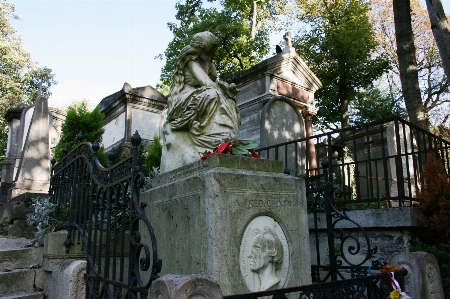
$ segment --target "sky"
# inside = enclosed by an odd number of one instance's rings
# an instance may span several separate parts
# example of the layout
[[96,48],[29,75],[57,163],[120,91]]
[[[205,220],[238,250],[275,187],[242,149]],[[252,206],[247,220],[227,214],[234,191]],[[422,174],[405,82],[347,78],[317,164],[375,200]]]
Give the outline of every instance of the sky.
[[[52,87],[52,95],[49,99],[49,106],[54,107],[66,107],[74,100],[86,100],[94,107],[105,97],[120,90],[126,81],[133,87],[150,85],[155,87],[159,80],[161,70],[165,61],[155,58],[158,54],[162,54],[173,36],[167,26],[167,22],[176,22],[175,0],[8,0],[14,4],[21,20],[17,21],[13,20],[12,24],[22,38],[24,47],[41,67],[45,66],[51,68],[59,83]],[[450,0],[442,0],[446,13],[450,13]],[[275,42],[281,40],[282,33],[272,38]]]
[[21,21],[12,21],[13,26],[22,37],[24,47],[39,64],[51,68],[59,84],[52,87],[52,95],[49,99],[49,105],[53,107],[61,107],[69,105],[74,100],[87,100],[93,106],[97,105],[103,98],[121,89],[125,81],[133,87],[151,85],[155,87],[159,81],[160,71],[165,62],[154,57],[163,52],[173,36],[167,27],[167,22],[175,22],[175,1],[167,0],[161,1],[151,0],[133,1],[105,0],[10,0],[16,7],[16,11],[21,17]]

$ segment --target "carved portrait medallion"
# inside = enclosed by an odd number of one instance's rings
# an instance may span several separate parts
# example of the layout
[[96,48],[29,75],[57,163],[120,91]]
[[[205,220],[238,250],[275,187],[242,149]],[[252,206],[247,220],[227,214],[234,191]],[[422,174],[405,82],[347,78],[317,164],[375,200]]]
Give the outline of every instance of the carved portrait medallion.
[[266,216],[258,216],[251,221],[245,229],[240,248],[240,270],[246,285],[250,292],[255,292],[282,288],[287,285],[287,281],[289,266],[289,251],[288,244],[285,233],[281,227],[273,218]]

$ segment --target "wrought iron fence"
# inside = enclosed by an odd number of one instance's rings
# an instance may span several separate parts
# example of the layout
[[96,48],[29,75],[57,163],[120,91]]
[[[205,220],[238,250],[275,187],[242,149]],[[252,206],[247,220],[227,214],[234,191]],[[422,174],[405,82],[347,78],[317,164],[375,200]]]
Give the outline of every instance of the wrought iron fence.
[[[316,263],[312,265],[312,282],[321,282],[343,280],[351,278],[368,276],[370,269],[377,271],[384,264],[374,256],[377,251],[377,247],[373,247],[370,239],[364,228],[355,221],[349,217],[345,211],[339,211],[333,204],[333,199],[343,196],[341,190],[335,187],[328,179],[328,162],[326,159],[322,162],[323,174],[311,177],[305,179],[306,190],[306,194],[309,198],[308,203],[312,211],[314,218],[314,236]],[[318,213],[323,211],[325,212],[326,222],[327,258],[329,262],[325,264],[321,256],[322,255],[318,225]],[[353,228],[350,233],[342,228],[342,223],[350,224]],[[338,248],[335,246],[337,240]]]
[[[289,298],[308,299],[331,299],[384,299],[388,298],[392,288],[389,282],[389,274],[377,274],[369,276],[337,281],[301,286],[261,292],[224,296],[224,299],[253,299],[260,298],[285,299]],[[396,274],[396,280],[402,281],[402,277],[406,274],[406,270],[402,270]]]
[[[450,142],[418,127],[400,118],[392,118],[385,120],[334,131],[266,147],[256,150],[260,155],[266,158],[284,161],[285,169],[292,174],[308,177],[321,174],[321,169],[316,167],[318,161],[325,159],[329,161],[330,169],[328,176],[329,180],[336,187],[342,190],[342,195],[334,204],[348,208],[373,208],[397,206],[413,206],[420,186],[420,173],[424,166],[428,154],[432,152],[438,157],[447,169],[450,165]],[[309,144],[314,144],[313,149]]]
[[[141,139],[137,131],[131,138],[132,148],[132,156],[119,162],[113,166],[105,168],[100,164],[97,155],[99,144],[82,143],[83,135],[78,136],[79,143],[78,147],[67,155],[58,164],[53,158],[52,163],[52,172],[49,193],[52,202],[58,205],[57,215],[68,231],[65,243],[67,254],[74,243],[81,244],[82,248],[86,252],[87,268],[85,276],[86,282],[86,298],[147,298],[148,289],[152,281],[156,279],[161,269],[161,260],[158,260],[156,239],[152,227],[143,210],[145,204],[139,201],[139,191],[145,180],[137,164],[138,149]],[[145,244],[141,239],[141,231],[148,230],[151,244]],[[109,155],[110,160],[115,160],[114,155]]]

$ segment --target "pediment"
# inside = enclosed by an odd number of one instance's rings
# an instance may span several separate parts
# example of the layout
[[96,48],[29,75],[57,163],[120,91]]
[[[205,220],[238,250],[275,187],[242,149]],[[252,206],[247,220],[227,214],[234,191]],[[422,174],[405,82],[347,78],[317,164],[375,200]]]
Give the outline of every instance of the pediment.
[[305,89],[314,93],[318,89],[322,87],[322,83],[301,58],[297,54],[294,48],[292,48],[287,52],[278,54],[261,62],[250,68],[241,72],[235,74],[228,78],[228,81],[236,83],[238,86],[247,84],[260,78],[269,75],[284,79],[286,81],[291,84]]

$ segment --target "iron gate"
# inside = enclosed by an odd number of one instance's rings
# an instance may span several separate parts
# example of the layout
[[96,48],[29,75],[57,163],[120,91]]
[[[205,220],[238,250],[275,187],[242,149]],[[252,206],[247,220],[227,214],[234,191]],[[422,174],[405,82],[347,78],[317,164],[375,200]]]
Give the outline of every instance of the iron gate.
[[[92,144],[84,142],[81,132],[77,137],[79,142],[78,147],[65,156],[59,163],[52,159],[52,173],[49,192],[50,200],[57,205],[57,217],[64,223],[64,227],[67,231],[67,238],[64,245],[68,254],[72,245],[79,244],[86,253],[87,267],[85,276],[86,282],[86,298],[147,298],[148,289],[152,281],[158,278],[158,274],[161,269],[161,262],[158,258],[156,241],[153,229],[143,210],[146,204],[139,202],[140,189],[146,180],[137,163],[138,149],[141,142],[141,138],[136,130],[131,139],[132,147],[132,156],[112,166],[116,156],[111,152],[108,156],[111,162],[108,168],[101,166],[97,156],[100,147],[97,142]],[[143,243],[141,234],[144,229],[148,231],[150,244]]]

